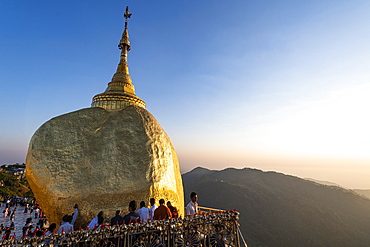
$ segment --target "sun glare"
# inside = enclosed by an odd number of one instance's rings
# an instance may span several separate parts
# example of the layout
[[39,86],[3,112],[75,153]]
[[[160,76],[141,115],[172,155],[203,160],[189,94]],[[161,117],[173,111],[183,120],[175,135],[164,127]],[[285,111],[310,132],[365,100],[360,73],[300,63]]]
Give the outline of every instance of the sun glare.
[[370,114],[368,114],[368,107],[370,104],[370,84],[365,84],[360,86],[350,87],[331,93],[328,97],[319,101],[311,102],[299,102],[274,114],[274,119],[270,125],[259,129],[264,147],[269,149],[273,152],[281,152],[299,154],[307,154],[332,157],[363,158],[370,157],[369,151],[370,147]]

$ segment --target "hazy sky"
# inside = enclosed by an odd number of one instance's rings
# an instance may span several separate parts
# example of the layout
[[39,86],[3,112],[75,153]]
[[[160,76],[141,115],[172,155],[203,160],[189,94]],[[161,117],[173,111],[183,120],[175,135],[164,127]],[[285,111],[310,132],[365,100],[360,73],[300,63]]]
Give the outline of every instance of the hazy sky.
[[370,61],[370,1],[326,0],[295,1],[255,0],[184,0],[180,1],[166,0],[99,1],[49,0],[27,1],[2,0],[0,4],[0,96],[0,164],[24,163],[30,138],[40,125],[53,117],[90,106],[92,97],[104,91],[114,72],[119,60],[118,44],[123,28],[123,13],[127,4],[133,14],[128,25],[132,49],[129,53],[130,72],[138,96],[147,102],[147,108],[158,120],[169,135],[177,151],[183,173],[199,165],[216,170],[228,167],[250,167],[334,182],[350,188],[370,188]]

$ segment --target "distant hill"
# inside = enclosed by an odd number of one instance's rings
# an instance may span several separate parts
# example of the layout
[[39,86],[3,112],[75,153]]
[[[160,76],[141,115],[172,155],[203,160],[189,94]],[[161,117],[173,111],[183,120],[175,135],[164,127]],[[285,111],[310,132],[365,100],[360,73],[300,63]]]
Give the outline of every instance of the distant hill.
[[370,199],[370,190],[356,189],[352,190],[355,191],[357,193]]
[[197,168],[183,175],[186,203],[189,201],[188,196],[193,190],[199,194],[199,205],[225,209],[237,209],[241,214],[241,229],[249,247],[261,247],[265,246],[276,247],[284,247],[341,246],[366,247],[370,246],[370,200],[360,196],[353,192],[336,186],[328,186],[295,177],[273,172],[265,172],[254,169],[236,169],[230,168],[220,171],[214,171],[201,168]]
[[[306,180],[314,182],[325,185],[332,186],[336,186],[346,188],[335,183],[327,181],[323,181],[317,180],[310,178],[305,178]],[[358,194],[367,198],[370,199],[370,189],[352,189],[353,192],[358,193]]]
[[323,181],[310,178],[303,178],[306,180],[318,183],[324,185],[333,186],[344,187],[342,186],[341,186],[335,183],[328,181]]
[[186,183],[189,181],[197,180],[199,178],[205,175],[210,174],[214,172],[213,170],[205,169],[207,168],[198,167],[189,172],[182,175],[183,182]]

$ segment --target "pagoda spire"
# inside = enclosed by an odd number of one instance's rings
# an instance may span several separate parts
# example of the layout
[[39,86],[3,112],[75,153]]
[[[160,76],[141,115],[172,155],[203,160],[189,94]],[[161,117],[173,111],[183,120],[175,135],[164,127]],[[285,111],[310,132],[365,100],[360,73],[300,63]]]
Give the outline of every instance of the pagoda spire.
[[120,61],[118,65],[117,70],[112,79],[112,81],[120,81],[130,83],[132,83],[131,76],[130,78],[127,60],[128,55],[128,51],[131,49],[130,44],[128,32],[128,20],[131,16],[132,15],[129,11],[128,5],[126,8],[126,12],[124,14],[125,22],[124,31],[122,35],[122,37],[118,46],[121,50]]
[[131,49],[128,32],[128,20],[132,15],[129,11],[128,5],[124,14],[125,22],[124,30],[120,42],[118,46],[121,51],[119,64],[115,73],[112,78],[112,81],[108,83],[108,86],[104,93],[97,95],[93,97],[92,107],[101,107],[109,111],[115,111],[120,110],[130,105],[134,105],[139,106],[145,108],[146,105],[144,101],[139,98],[135,95],[135,88],[130,77],[127,59],[128,57],[128,52]]

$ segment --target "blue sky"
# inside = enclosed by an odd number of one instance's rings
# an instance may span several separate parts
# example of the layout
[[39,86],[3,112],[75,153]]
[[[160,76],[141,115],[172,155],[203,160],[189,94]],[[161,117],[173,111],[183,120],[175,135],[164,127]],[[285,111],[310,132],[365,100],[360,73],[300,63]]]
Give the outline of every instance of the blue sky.
[[123,13],[127,4],[133,14],[128,26],[132,48],[129,54],[130,73],[138,96],[147,102],[147,108],[158,120],[171,138],[179,157],[183,173],[199,165],[217,170],[227,167],[251,167],[335,182],[351,188],[370,188],[370,118],[368,112],[370,101],[370,31],[370,1],[251,1],[243,0],[223,1],[219,0],[185,1],[146,0],[118,1],[74,1],[70,0],[16,1],[0,1],[0,33],[1,37],[0,56],[0,90],[1,94],[0,123],[0,164],[24,162],[30,138],[40,125],[53,117],[90,106],[92,97],[104,91],[116,68],[119,58],[118,44],[123,28]]

